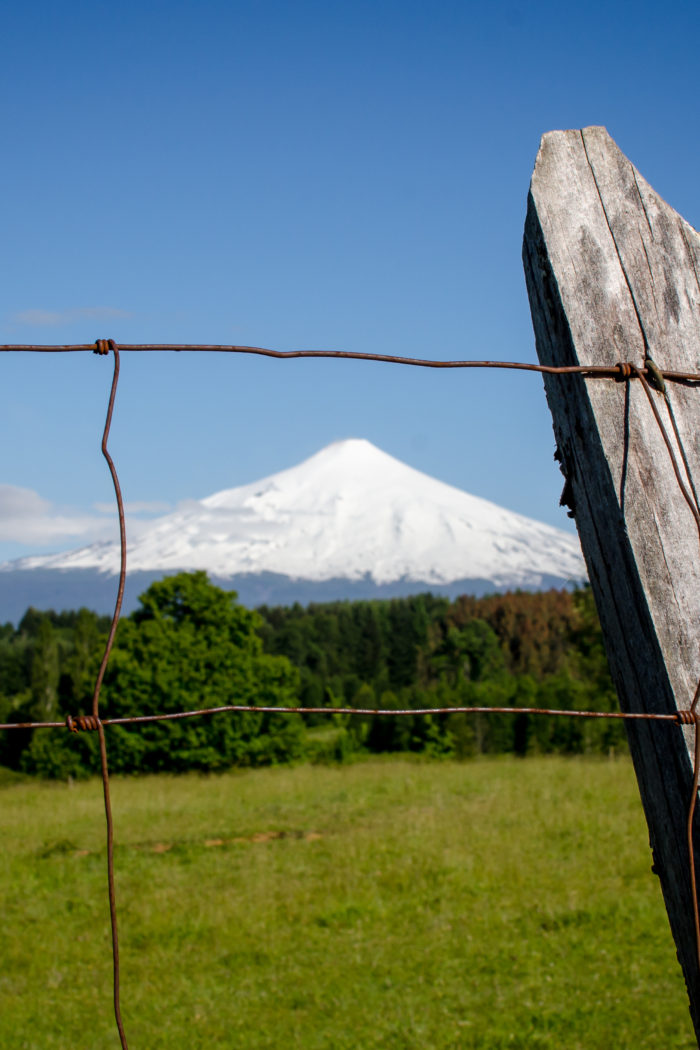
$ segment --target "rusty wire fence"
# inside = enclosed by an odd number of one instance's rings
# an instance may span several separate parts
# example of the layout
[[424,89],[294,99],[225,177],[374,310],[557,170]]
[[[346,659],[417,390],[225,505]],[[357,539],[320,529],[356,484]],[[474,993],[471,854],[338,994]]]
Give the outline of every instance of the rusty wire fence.
[[[108,442],[120,373],[120,352],[206,352],[257,355],[277,359],[322,358],[359,360],[435,369],[508,369],[563,376],[575,375],[621,383],[640,382],[666,448],[678,487],[693,516],[700,541],[700,504],[668,394],[667,384],[680,384],[694,388],[700,386],[700,373],[661,370],[648,355],[642,365],[624,361],[603,366],[549,366],[518,362],[462,360],[444,361],[339,351],[276,351],[259,347],[224,345],[154,344],[120,344],[108,339],[89,344],[53,345],[0,345],[0,352],[59,353],[92,353],[112,357],[114,366],[101,448],[112,478],[119,521],[120,545],[120,570],[114,612],[92,696],[91,712],[70,714],[62,721],[0,723],[0,731],[25,730],[92,731],[98,733],[107,843],[107,877],[111,928],[114,1014],[122,1050],[129,1050],[121,1013],[119,944],[114,869],[114,835],[105,727],[194,718],[207,715],[227,713],[232,715],[249,712],[284,714],[368,715],[388,718],[446,714],[484,715],[503,714],[582,719],[605,719],[669,723],[694,727],[694,777],[687,812],[687,843],[697,956],[700,965],[700,921],[693,841],[693,826],[700,776],[700,681],[686,706],[673,713],[605,712],[527,707],[460,706],[400,709],[337,707],[272,707],[234,704],[166,713],[109,718],[100,716],[100,693],[121,613],[127,569],[126,520],[118,474],[108,448]],[[664,422],[664,410],[670,425]]]

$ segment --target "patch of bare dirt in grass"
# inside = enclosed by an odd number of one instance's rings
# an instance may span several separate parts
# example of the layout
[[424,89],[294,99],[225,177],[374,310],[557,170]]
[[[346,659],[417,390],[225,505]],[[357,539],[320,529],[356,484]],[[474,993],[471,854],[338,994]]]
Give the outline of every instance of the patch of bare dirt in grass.
[[[230,838],[212,838],[184,843],[161,842],[153,843],[145,843],[122,846],[121,849],[126,849],[161,854],[169,852],[177,845],[184,845],[191,846],[202,845],[206,848],[216,848],[239,844],[257,844],[286,839],[290,839],[309,842],[321,840],[325,835],[316,831],[301,831],[272,830],[261,832],[256,832],[248,836],[237,836]],[[83,857],[91,855],[100,851],[84,849],[73,849],[69,851],[76,857]],[[49,856],[55,850],[43,853]]]

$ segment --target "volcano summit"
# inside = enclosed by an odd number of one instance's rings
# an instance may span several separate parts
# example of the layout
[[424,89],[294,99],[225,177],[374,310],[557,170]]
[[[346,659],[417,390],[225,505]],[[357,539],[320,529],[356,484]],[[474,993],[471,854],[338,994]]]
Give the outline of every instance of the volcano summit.
[[[436,593],[481,593],[512,588],[537,589],[580,581],[586,574],[578,542],[573,535],[509,511],[432,478],[404,464],[360,438],[333,443],[299,465],[250,484],[217,493],[140,526],[128,545],[128,608],[150,580],[175,571],[203,569],[221,586],[236,589],[245,604],[380,597],[430,590]],[[0,565],[0,619],[18,617],[27,606],[67,608],[83,604],[107,612],[113,600],[114,576],[119,570],[119,544],[103,541],[71,552],[20,559]]]

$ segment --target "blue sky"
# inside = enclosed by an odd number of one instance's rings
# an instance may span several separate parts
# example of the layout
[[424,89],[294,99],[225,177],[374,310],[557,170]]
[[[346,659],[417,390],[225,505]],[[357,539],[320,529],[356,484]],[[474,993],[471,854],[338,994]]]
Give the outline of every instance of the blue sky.
[[[4,202],[1,227],[0,343],[93,341],[248,343],[282,349],[342,349],[441,358],[536,359],[520,255],[527,189],[540,137],[548,129],[603,124],[656,190],[697,227],[700,223],[697,69],[700,5],[694,3],[431,3],[197,2],[15,2],[0,15]],[[226,355],[124,355],[111,445],[127,500],[138,518],[291,466],[334,440],[357,435],[440,479],[538,519],[572,528],[557,504],[562,484],[554,463],[551,423],[539,376],[438,372],[347,362],[274,362]],[[93,355],[0,355],[0,559],[81,545],[110,531],[111,486],[98,446],[112,369]]]

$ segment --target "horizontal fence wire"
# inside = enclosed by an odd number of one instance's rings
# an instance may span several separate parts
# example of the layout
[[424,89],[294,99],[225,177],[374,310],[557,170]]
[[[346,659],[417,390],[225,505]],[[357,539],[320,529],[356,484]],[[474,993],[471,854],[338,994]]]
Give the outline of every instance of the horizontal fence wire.
[[[386,363],[437,369],[498,369],[528,371],[541,374],[556,375],[578,374],[590,377],[622,379],[630,378],[630,369],[634,367],[636,372],[651,378],[658,375],[670,381],[694,385],[700,383],[700,373],[665,370],[643,366],[639,368],[622,362],[611,365],[592,365],[552,366],[523,362],[513,362],[494,360],[439,360],[335,350],[303,350],[281,351],[256,346],[216,344],[120,344],[119,351],[143,353],[154,352],[197,352],[253,355],[277,359],[339,359]],[[113,344],[113,340],[98,340],[94,343],[54,345],[30,344],[0,344],[0,352],[63,353],[87,352],[106,353],[105,345]]]
[[[630,712],[606,712],[528,707],[457,706],[403,709],[336,707],[230,705],[125,717],[101,718],[99,710],[100,690],[119,621],[127,571],[125,517],[123,501],[117,473],[107,447],[119,376],[120,352],[201,352],[248,354],[277,359],[345,359],[443,369],[502,369],[626,382],[636,379],[641,383],[666,446],[678,486],[693,515],[700,536],[700,505],[690,474],[688,462],[665,386],[666,381],[694,387],[700,384],[700,373],[660,370],[648,354],[642,366],[625,361],[603,366],[550,366],[519,362],[463,360],[445,361],[345,351],[323,350],[277,351],[253,346],[192,344],[118,344],[108,339],[89,344],[43,345],[0,345],[0,352],[61,353],[90,352],[105,356],[113,353],[114,369],[101,448],[112,476],[119,518],[121,558],[117,600],[93,694],[91,714],[68,715],[64,721],[0,723],[0,730],[67,729],[72,732],[97,731],[99,736],[107,839],[108,890],[112,940],[114,1014],[122,1050],[129,1050],[121,1016],[119,947],[114,872],[114,839],[106,745],[104,728],[113,725],[134,725],[215,715],[243,713],[336,715],[393,717],[497,714],[655,722],[694,726],[695,733],[693,785],[687,819],[687,841],[697,958],[700,966],[700,917],[693,842],[693,822],[700,779],[700,681],[689,708],[670,713]],[[668,433],[655,402],[653,389],[664,397],[690,489],[686,485]]]
[[92,716],[68,716],[62,721],[0,723],[0,730],[10,730],[67,729],[74,732],[97,729],[99,725],[130,725],[177,720],[228,713],[293,714],[309,715],[314,714],[399,717],[462,714],[470,715],[485,714],[525,714],[574,718],[649,721],[663,721],[678,724],[692,724],[693,720],[689,711],[679,711],[675,713],[607,712],[584,710],[502,706],[452,706],[429,708],[409,708],[403,709],[320,706],[264,706],[232,704],[184,711],[96,719]]

